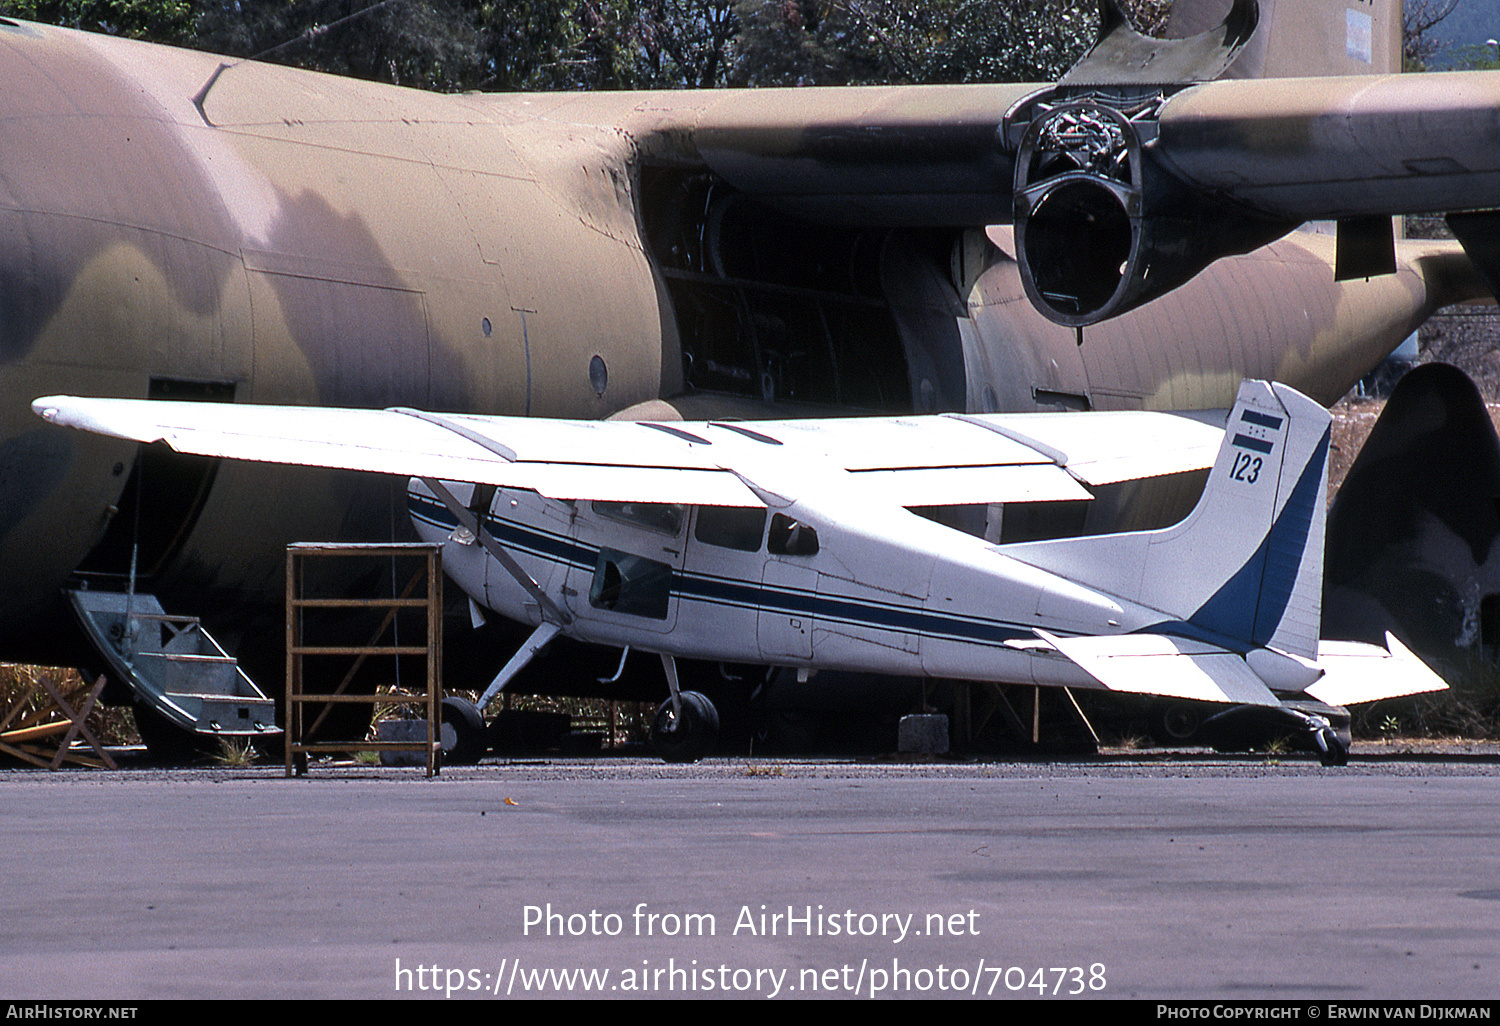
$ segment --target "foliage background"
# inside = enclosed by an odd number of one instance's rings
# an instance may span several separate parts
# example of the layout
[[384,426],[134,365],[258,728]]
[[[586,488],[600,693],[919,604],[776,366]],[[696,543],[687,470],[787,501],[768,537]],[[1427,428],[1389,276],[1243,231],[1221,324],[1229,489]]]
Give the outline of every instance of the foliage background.
[[[371,0],[0,0],[0,14],[246,57],[429,89],[534,90],[1053,80],[1092,43],[1098,23],[1097,0],[562,0],[388,0],[368,10]],[[1143,30],[1160,27],[1169,0],[1129,0],[1125,5]]]

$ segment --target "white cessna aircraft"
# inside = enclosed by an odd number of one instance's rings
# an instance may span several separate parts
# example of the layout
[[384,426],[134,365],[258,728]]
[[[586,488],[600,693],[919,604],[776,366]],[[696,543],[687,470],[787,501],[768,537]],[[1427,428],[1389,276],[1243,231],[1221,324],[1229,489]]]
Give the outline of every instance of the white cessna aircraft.
[[[697,759],[714,742],[718,714],[703,694],[679,690],[675,658],[842,670],[1119,691],[1272,709],[1308,729],[1325,764],[1343,764],[1348,753],[1327,719],[1305,710],[1308,701],[1338,706],[1445,688],[1443,681],[1389,634],[1386,647],[1319,640],[1329,413],[1285,385],[1246,381],[1223,429],[1198,417],[1147,412],[922,416],[779,422],[586,422],[431,413],[54,397],[38,398],[32,409],[52,423],[210,456],[408,475],[409,508],[419,535],[443,546],[444,569],[476,604],[536,628],[479,701],[482,710],[541,647],[557,635],[660,653],[670,686],[653,732],[660,752],[670,760]],[[1212,466],[1203,495],[1188,518],[1165,530],[995,545],[911,512],[908,507],[1089,498],[1092,486]]]

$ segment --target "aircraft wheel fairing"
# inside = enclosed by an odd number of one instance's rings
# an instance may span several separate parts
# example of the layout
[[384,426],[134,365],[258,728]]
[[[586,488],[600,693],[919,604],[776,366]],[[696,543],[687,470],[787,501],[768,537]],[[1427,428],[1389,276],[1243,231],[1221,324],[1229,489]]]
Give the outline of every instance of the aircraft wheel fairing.
[[674,715],[670,698],[660,706],[653,722],[651,733],[652,747],[663,760],[670,763],[682,763],[698,761],[710,752],[719,732],[719,719],[717,710],[709,699],[699,691],[682,691],[680,695],[681,716]]
[[442,720],[440,735],[444,764],[476,764],[487,750],[488,745],[484,721],[481,713],[473,703],[459,697],[446,697],[442,703]]

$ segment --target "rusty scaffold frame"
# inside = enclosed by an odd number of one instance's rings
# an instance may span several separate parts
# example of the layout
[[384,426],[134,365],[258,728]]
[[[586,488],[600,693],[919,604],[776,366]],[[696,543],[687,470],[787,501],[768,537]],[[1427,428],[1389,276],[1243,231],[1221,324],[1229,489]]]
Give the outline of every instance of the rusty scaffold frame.
[[[442,576],[440,546],[421,543],[298,543],[287,546],[286,589],[286,776],[307,774],[307,754],[367,751],[424,751],[428,777],[438,774],[441,761],[441,666]],[[307,559],[324,557],[423,558],[401,592],[393,597],[307,597],[305,574]],[[425,707],[426,741],[339,740],[324,742],[309,742],[336,704],[374,705],[421,705]],[[304,611],[311,610],[387,610],[378,628],[365,645],[313,645],[304,636]],[[372,656],[408,657],[426,656],[426,688],[422,691],[400,688],[378,694],[347,693],[356,675]],[[309,656],[351,656],[354,662],[332,693],[307,692],[303,661]],[[398,640],[384,641],[402,609],[426,609],[425,641],[421,644],[401,644]],[[306,724],[305,711],[310,704],[324,706],[310,725]],[[427,592],[419,597],[414,594],[425,579]]]

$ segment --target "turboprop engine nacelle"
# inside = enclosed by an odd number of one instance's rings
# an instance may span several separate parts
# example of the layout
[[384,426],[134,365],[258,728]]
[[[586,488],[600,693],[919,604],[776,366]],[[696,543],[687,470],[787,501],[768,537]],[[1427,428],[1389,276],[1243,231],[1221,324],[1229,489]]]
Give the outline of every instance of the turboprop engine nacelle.
[[1296,226],[1217,201],[1185,185],[1154,153],[1157,115],[1167,99],[1164,90],[1130,94],[1118,92],[1077,94],[1059,89],[1031,99],[1008,115],[1006,132],[1018,147],[1013,194],[1016,248],[1022,280],[1030,300],[1048,319],[1071,328],[1090,325],[1133,309],[1183,284],[1218,257],[1247,252],[1279,237]]

